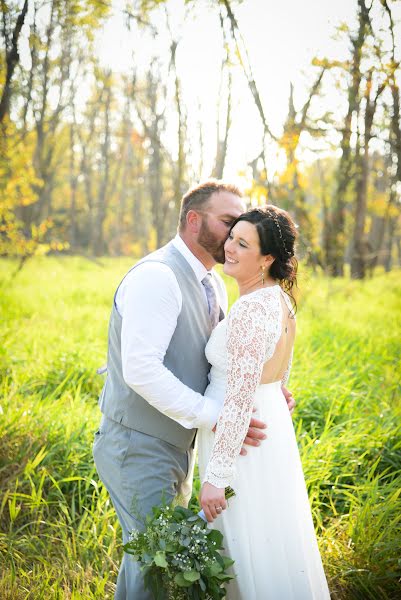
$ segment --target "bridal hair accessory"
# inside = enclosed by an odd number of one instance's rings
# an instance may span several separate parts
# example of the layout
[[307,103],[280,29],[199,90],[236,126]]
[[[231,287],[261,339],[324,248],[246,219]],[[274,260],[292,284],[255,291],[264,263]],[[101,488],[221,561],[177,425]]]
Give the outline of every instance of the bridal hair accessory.
[[268,216],[272,217],[275,224],[278,230],[281,242],[283,246],[286,253],[289,257],[293,255],[293,253],[289,251],[288,250],[285,243],[282,233],[281,227],[276,213],[275,213],[268,210],[265,212],[269,215]]

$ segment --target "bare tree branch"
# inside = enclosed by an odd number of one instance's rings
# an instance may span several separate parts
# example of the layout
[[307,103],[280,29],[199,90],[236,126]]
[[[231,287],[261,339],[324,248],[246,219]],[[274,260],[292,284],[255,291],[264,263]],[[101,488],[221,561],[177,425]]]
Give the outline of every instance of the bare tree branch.
[[228,18],[230,22],[232,34],[236,44],[238,55],[248,83],[248,85],[253,97],[261,119],[264,128],[265,134],[268,134],[273,140],[277,141],[277,139],[271,131],[266,119],[263,108],[259,92],[253,75],[250,61],[245,44],[236,19],[230,5],[229,0],[221,0],[226,10]]

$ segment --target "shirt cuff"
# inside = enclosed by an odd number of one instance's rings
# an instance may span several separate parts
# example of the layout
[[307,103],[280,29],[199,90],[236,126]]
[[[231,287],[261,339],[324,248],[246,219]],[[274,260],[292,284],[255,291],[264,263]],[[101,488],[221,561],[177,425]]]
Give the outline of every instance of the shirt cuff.
[[196,420],[196,427],[205,429],[212,430],[217,423],[218,418],[222,408],[222,405],[220,401],[211,397],[204,396],[204,403],[201,411]]

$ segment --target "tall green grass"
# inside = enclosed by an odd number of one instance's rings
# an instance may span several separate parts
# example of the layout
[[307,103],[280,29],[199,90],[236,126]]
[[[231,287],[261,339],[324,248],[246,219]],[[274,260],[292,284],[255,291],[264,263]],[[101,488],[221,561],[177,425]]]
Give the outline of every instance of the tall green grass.
[[[91,456],[92,437],[99,420],[97,398],[102,382],[95,369],[105,361],[107,324],[114,289],[130,264],[130,260],[105,259],[99,264],[79,258],[51,258],[33,259],[13,281],[9,278],[16,266],[7,261],[0,262],[0,479],[0,599],[112,599],[121,551],[118,525],[106,492],[98,482]],[[378,276],[366,282],[333,281],[301,272],[297,340],[290,386],[298,402],[294,418],[318,536],[333,599],[395,599],[401,597],[401,423],[400,384],[401,286],[399,272]],[[235,286],[229,281],[231,300],[235,298]]]

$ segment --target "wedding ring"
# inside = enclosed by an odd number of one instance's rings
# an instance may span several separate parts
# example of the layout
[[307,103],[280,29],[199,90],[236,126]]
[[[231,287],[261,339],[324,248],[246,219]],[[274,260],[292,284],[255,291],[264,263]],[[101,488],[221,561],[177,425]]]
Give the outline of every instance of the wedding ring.
[[216,511],[217,513],[221,513],[222,511],[222,507],[216,507]]

